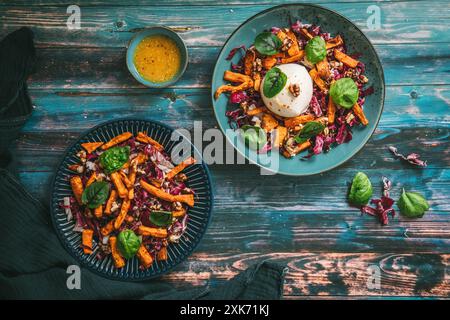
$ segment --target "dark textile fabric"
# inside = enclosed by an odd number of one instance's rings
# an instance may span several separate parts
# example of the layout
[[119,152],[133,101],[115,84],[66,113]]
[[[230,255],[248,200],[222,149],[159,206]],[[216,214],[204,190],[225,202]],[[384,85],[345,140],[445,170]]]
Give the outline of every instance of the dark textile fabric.
[[131,283],[109,280],[96,275],[85,269],[81,269],[81,289],[69,290],[67,286],[67,267],[78,264],[62,247],[53,229],[48,208],[35,200],[10,172],[5,169],[12,160],[8,149],[22,129],[32,110],[32,104],[27,92],[26,80],[34,68],[35,56],[32,31],[25,27],[5,37],[0,44],[0,230],[0,299],[178,299],[279,299],[282,295],[282,286],[284,279],[284,267],[271,262],[262,262],[252,266],[223,285],[212,288],[205,287],[180,290],[164,280],[155,280]]

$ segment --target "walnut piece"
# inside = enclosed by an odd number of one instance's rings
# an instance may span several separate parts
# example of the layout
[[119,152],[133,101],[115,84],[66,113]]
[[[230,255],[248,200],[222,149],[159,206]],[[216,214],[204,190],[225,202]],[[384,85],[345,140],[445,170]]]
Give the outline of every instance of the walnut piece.
[[297,84],[290,84],[288,90],[289,88],[289,92],[295,97],[298,97],[300,94],[300,88],[299,84],[295,83]]

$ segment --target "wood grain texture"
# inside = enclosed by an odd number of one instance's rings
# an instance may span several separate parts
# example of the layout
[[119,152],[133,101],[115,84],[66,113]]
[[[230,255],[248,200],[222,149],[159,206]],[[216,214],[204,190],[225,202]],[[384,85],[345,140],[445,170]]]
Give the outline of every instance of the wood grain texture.
[[[323,0],[318,2],[345,15],[361,27],[374,43],[383,63],[387,85],[385,108],[376,132],[364,149],[348,162],[333,171],[307,178],[275,176],[261,176],[258,168],[252,165],[210,165],[216,191],[216,203],[211,224],[204,239],[194,254],[174,272],[160,279],[181,288],[209,283],[214,286],[230,278],[253,263],[266,259],[285,263],[289,269],[284,290],[285,297],[307,299],[350,298],[450,298],[449,267],[450,251],[450,150],[449,146],[450,72],[450,51],[448,1],[378,1],[382,16],[382,29],[377,31],[366,30],[367,8],[372,3],[353,0],[335,2]],[[67,0],[19,0],[13,2],[0,2],[0,37],[22,25],[31,26],[35,32],[38,49],[38,71],[30,81],[31,94],[35,105],[34,113],[12,150],[20,179],[35,196],[48,204],[53,173],[67,146],[76,140],[80,133],[104,121],[128,116],[156,119],[177,128],[193,129],[194,121],[201,120],[204,128],[217,127],[210,101],[210,78],[215,61],[222,44],[233,30],[251,15],[283,1],[230,0],[226,4],[205,0],[118,1],[84,0],[76,1],[82,8],[82,31],[68,31],[65,25]],[[143,88],[128,74],[124,60],[126,44],[132,35],[143,28],[154,24],[175,27],[189,45],[189,67],[182,80],[170,88],[161,90]],[[423,193],[430,201],[431,209],[422,219],[407,219],[398,215],[386,226],[348,206],[345,199],[349,181],[360,170],[371,176],[376,196],[381,194],[381,176],[388,176],[394,183],[393,197],[397,199],[402,187]],[[394,158],[385,148],[393,144],[403,152],[418,152],[430,164],[426,169],[414,168]],[[368,266],[380,267],[381,288],[375,291],[368,288]]]
[[[255,4],[246,6],[180,6],[176,7],[160,5],[156,6],[127,6],[125,11],[123,7],[109,7],[99,6],[82,8],[82,30],[68,30],[65,24],[68,17],[65,7],[39,6],[30,10],[26,7],[0,6],[0,15],[2,22],[0,34],[5,34],[23,25],[31,25],[36,33],[36,43],[41,46],[53,46],[74,45],[94,47],[103,46],[124,47],[134,33],[147,26],[162,25],[172,27],[179,31],[188,45],[211,46],[221,45],[232,31],[248,18],[259,12],[272,6]],[[446,38],[450,23],[447,12],[435,9],[448,7],[448,1],[433,1],[433,7],[426,1],[416,2],[381,2],[377,4],[380,8],[382,13],[382,30],[369,30],[366,26],[368,3],[331,3],[324,5],[331,9],[336,10],[351,20],[365,32],[374,43],[412,43],[441,42]]]

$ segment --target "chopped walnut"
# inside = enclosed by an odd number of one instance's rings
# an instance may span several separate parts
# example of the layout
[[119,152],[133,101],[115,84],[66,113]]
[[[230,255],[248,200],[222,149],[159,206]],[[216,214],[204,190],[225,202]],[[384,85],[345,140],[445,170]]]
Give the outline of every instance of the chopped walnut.
[[290,84],[289,87],[289,91],[294,97],[298,97],[300,94],[300,87],[298,83],[294,84]]
[[348,124],[350,124],[352,120],[356,119],[355,118],[354,114],[353,113],[349,113],[346,117],[345,119]]
[[111,212],[114,212],[118,210],[119,208],[119,206],[117,202],[115,201],[114,201],[111,206]]
[[260,58],[256,58],[254,62],[253,60],[253,70],[254,74],[256,72],[261,72],[262,70],[262,60]]
[[286,37],[282,42],[281,51],[288,51],[291,47],[293,43],[293,42],[290,38]]
[[360,79],[363,83],[367,83],[368,82],[368,78],[366,76],[362,75],[360,75]]
[[87,159],[87,156],[85,151],[84,150],[80,150],[76,155],[78,156],[76,157],[79,157],[82,163],[85,163]]

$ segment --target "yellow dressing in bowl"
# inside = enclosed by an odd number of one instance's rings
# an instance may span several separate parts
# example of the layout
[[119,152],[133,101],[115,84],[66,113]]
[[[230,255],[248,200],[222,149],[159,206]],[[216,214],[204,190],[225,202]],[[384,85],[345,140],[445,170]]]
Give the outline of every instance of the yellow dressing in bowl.
[[146,80],[157,83],[162,83],[170,80],[176,76],[180,69],[181,63],[181,53],[175,41],[164,35],[152,35],[145,38],[137,45],[134,56],[134,65],[141,76]]

